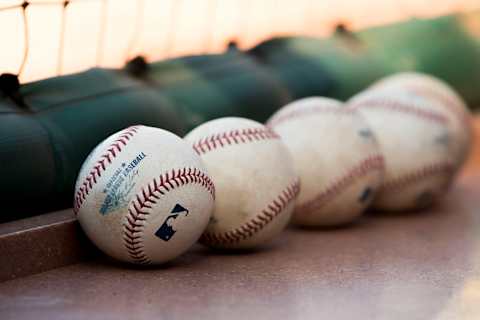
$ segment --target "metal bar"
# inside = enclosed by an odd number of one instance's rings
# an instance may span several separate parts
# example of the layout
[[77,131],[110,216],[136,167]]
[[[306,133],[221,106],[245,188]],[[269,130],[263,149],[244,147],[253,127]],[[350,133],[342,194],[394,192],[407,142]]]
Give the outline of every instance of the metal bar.
[[25,65],[29,55],[29,46],[30,42],[29,27],[28,20],[26,15],[26,11],[28,6],[28,2],[24,2],[22,5],[22,16],[24,27],[24,41],[25,45],[23,58],[18,73],[19,76],[23,73]]
[[18,4],[20,5],[15,5],[3,7],[0,7],[0,11],[5,11],[9,10],[22,8],[22,4]]
[[60,35],[58,52],[57,69],[57,75],[60,75],[62,71],[64,56],[64,44],[65,36],[66,18],[66,14],[67,8],[70,2],[71,1],[67,0],[63,2],[62,14],[61,18]]

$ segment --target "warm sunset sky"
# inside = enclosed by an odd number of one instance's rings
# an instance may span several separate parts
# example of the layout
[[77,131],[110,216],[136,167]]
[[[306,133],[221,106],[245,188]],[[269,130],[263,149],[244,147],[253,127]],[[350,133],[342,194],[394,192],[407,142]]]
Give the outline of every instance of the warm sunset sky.
[[[123,65],[126,59],[140,53],[152,60],[187,54],[223,51],[228,39],[237,39],[242,47],[249,47],[273,35],[288,34],[328,35],[336,22],[345,22],[355,29],[401,20],[412,16],[423,17],[435,16],[456,11],[466,11],[480,7],[480,0],[285,0],[72,0],[63,15],[62,0],[30,0],[31,5],[26,10],[27,27],[29,35],[29,52],[21,74],[22,82],[78,71],[96,65],[115,67]],[[0,36],[3,41],[0,52],[0,72],[19,73],[22,64],[25,47],[24,35],[25,31],[21,8],[1,9],[20,4],[20,0],[0,0]],[[60,33],[64,23],[64,34]]]

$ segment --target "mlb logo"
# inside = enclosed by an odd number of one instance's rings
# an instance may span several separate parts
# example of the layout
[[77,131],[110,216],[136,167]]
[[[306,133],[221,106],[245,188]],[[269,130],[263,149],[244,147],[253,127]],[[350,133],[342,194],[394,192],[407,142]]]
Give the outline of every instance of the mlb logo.
[[172,210],[170,215],[165,219],[163,223],[160,227],[156,232],[155,235],[159,238],[165,241],[169,241],[173,236],[176,232],[178,230],[174,230],[170,224],[169,225],[171,219],[175,219],[177,218],[179,214],[183,213],[187,216],[189,212],[188,209],[185,208],[179,204],[176,204],[174,208]]

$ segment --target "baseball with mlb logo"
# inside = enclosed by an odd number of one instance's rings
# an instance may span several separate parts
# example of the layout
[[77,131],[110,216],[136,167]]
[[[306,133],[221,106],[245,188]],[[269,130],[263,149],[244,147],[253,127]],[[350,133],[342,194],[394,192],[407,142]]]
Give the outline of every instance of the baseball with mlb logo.
[[119,260],[137,264],[160,264],[175,258],[191,247],[199,238],[208,224],[214,203],[214,186],[199,156],[180,137],[161,129],[143,126],[133,126],[110,136],[94,149],[83,164],[77,179],[74,200],[74,210],[83,229],[87,235],[102,251]]

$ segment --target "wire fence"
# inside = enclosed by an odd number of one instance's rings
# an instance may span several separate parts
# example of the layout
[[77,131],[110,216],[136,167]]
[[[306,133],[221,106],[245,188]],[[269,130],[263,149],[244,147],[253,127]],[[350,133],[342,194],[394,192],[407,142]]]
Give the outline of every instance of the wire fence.
[[[5,32],[18,31],[21,25],[22,37],[4,48],[19,47],[23,46],[23,52],[17,66],[8,59],[0,61],[0,73],[9,71],[16,74],[24,82],[49,76],[60,75],[94,66],[117,66],[141,54],[154,59],[167,58],[185,54],[195,54],[219,52],[225,48],[230,41],[234,40],[242,47],[247,47],[273,36],[290,34],[323,35],[340,23],[355,27],[362,27],[355,21],[367,13],[358,5],[369,6],[368,11],[376,9],[379,14],[369,17],[369,22],[379,24],[418,14],[414,0],[370,1],[324,1],[306,0],[302,1],[272,0],[257,1],[251,0],[169,0],[138,0],[130,2],[114,0],[45,0],[15,1],[3,0],[12,3],[0,7],[0,28]],[[46,41],[58,37],[56,49],[48,50],[50,57],[56,55],[55,66],[36,73],[34,69],[42,69],[42,62],[28,63],[32,55],[32,31],[39,33],[39,23],[34,28],[30,23],[29,13],[35,8],[50,8],[61,11],[57,28],[46,30],[40,33]],[[95,51],[95,58],[81,63],[74,68],[70,67],[66,68],[66,53],[67,39],[70,43],[84,41],[89,49]],[[89,3],[95,4],[93,11],[83,10],[80,29],[96,24],[95,35],[87,33],[73,39],[69,38],[67,32],[69,23],[80,7]],[[116,20],[118,30],[120,25],[129,26],[129,34],[116,35],[126,44],[122,49],[108,50],[110,19]],[[469,9],[479,4],[476,0],[454,1],[445,0],[440,13]],[[2,13],[13,12],[19,13],[14,20],[16,27],[14,31],[9,28],[8,22],[2,21]],[[115,16],[111,13],[126,8],[128,2],[129,6],[124,15],[130,17],[122,22],[122,15]],[[68,54],[78,58],[87,53],[74,50]],[[151,19],[158,16],[157,24],[146,24],[147,15]],[[147,33],[152,33],[152,28],[156,35],[146,40],[141,38]],[[194,16],[202,16],[203,22],[192,22]],[[435,1],[436,8],[441,7],[441,1]],[[389,16],[382,14],[382,10],[391,12]],[[348,14],[348,8],[359,7]],[[113,55],[117,56],[116,63],[111,62]],[[89,41],[96,36],[96,44]],[[180,44],[184,46],[184,50],[179,50]],[[194,25],[189,29],[183,26]],[[188,46],[189,42],[197,44]],[[183,31],[184,37],[179,39]],[[377,3],[378,7],[372,9]]]

